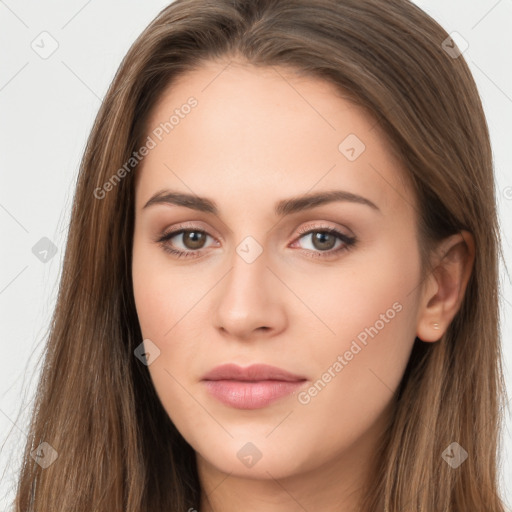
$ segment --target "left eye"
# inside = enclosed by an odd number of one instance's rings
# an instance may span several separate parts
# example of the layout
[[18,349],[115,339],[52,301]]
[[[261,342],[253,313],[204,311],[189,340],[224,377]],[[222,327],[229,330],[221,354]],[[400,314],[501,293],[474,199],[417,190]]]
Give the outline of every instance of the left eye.
[[337,242],[342,243],[341,234],[336,231],[326,231],[314,230],[302,235],[298,240],[303,239],[309,239],[310,243],[310,247],[302,247],[309,250],[313,250],[326,251],[333,249]]
[[[311,248],[301,246],[305,255],[315,258],[326,258],[338,255],[342,252],[350,249],[356,244],[356,238],[345,234],[332,227],[318,227],[310,229],[303,228],[298,232],[302,235],[297,239],[297,241],[303,238],[309,238]],[[335,248],[336,242],[340,243]]]
[[[205,232],[201,230],[187,229],[180,229],[182,230],[171,232],[166,234],[158,241],[164,243],[164,248],[173,253],[179,253],[189,251],[196,251],[202,249],[205,243],[207,238],[213,238]],[[176,250],[171,249],[169,245],[173,246],[176,244],[169,244],[164,242],[169,242],[175,238],[179,238],[181,235],[182,245],[183,247]]]

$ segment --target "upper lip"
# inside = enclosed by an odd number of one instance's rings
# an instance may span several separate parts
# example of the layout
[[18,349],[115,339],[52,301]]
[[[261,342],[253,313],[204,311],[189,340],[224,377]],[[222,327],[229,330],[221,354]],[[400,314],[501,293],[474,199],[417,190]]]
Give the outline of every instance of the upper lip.
[[293,374],[283,369],[265,364],[254,364],[246,367],[242,367],[235,364],[224,364],[216,367],[203,376],[202,380],[225,380],[248,381],[259,381],[272,380],[289,381],[289,382],[306,380],[305,377]]

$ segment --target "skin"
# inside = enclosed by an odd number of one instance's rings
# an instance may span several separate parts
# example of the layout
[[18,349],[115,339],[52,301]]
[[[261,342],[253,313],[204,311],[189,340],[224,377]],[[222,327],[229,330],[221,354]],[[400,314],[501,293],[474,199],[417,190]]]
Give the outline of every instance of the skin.
[[[256,68],[242,62],[210,62],[183,76],[164,93],[150,116],[148,134],[193,95],[199,103],[143,160],[136,177],[136,214],[133,247],[133,285],[137,312],[144,339],[150,339],[161,352],[148,368],[160,401],[179,431],[196,452],[203,497],[196,509],[204,511],[296,511],[300,510],[357,511],[363,483],[375,461],[379,439],[392,415],[394,394],[400,382],[416,336],[427,343],[439,340],[459,307],[471,269],[473,254],[472,238],[465,232],[444,241],[433,256],[433,269],[422,283],[417,230],[417,207],[401,168],[371,116],[339,95],[332,85],[318,79],[299,77],[281,68]],[[201,377],[218,364],[233,362],[243,366],[258,362],[276,366],[308,378],[301,391],[307,391],[346,352],[361,333],[375,324],[384,314],[388,320],[358,353],[307,403],[300,403],[296,393],[258,410],[239,410],[220,403],[205,390]],[[348,201],[332,202],[281,217],[274,214],[274,204],[283,199],[327,190],[344,190],[371,200],[379,209]],[[166,203],[142,207],[162,188],[207,197],[217,204],[220,216]],[[200,229],[208,234],[202,245],[181,234],[167,242],[167,246],[199,254],[198,258],[176,258],[155,241],[164,233],[178,228],[182,222],[192,231]],[[343,243],[334,236],[330,250],[314,244],[311,234],[299,234],[299,228],[317,229],[331,227],[358,240],[349,249],[333,253]],[[356,134],[367,148],[352,162],[337,147],[350,134]],[[256,239],[263,252],[250,264],[235,249],[248,235]],[[248,441],[257,447],[262,459],[249,468],[236,455]],[[390,320],[386,313],[394,305],[399,310]]]

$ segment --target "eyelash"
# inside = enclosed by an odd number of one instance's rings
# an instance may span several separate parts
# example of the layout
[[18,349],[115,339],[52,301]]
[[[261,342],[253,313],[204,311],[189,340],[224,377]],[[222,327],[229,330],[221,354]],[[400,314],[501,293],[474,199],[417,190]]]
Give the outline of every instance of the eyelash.
[[[342,233],[336,229],[331,227],[317,227],[311,228],[310,226],[299,229],[298,234],[301,235],[296,238],[296,241],[308,234],[319,232],[320,233],[328,233],[334,235],[343,242],[342,246],[336,249],[331,249],[327,251],[314,251],[307,249],[301,249],[308,257],[317,258],[328,258],[336,254],[352,249],[356,242],[356,237],[351,237]],[[202,249],[182,251],[171,248],[167,242],[176,236],[190,231],[203,234],[210,236],[206,231],[190,226],[179,226],[177,229],[163,234],[156,242],[160,244],[164,251],[178,258],[197,258]]]

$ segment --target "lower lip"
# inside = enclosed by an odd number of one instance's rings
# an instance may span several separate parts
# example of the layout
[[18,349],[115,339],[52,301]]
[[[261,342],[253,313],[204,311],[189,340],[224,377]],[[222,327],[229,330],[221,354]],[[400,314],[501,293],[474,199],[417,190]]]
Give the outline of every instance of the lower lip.
[[298,390],[306,381],[286,381],[270,380],[253,382],[247,381],[223,380],[211,381],[207,380],[202,382],[204,382],[209,393],[225,404],[238,409],[257,409],[262,408],[283,397],[291,394]]

